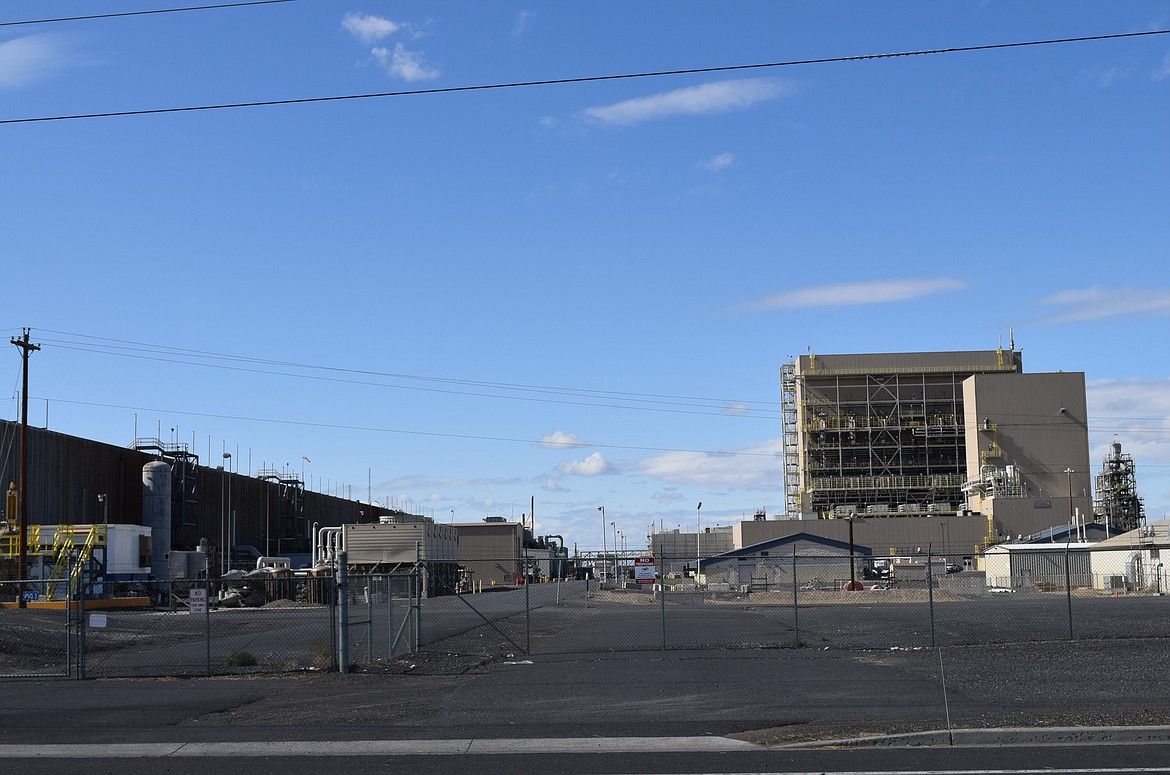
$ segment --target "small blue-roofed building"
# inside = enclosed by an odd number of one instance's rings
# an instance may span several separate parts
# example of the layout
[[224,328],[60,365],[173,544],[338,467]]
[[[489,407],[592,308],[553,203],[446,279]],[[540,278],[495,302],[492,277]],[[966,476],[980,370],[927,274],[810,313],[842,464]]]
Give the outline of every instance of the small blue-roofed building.
[[[708,585],[724,584],[736,589],[748,588],[754,591],[791,589],[794,581],[802,588],[832,588],[841,586],[852,578],[863,579],[863,569],[869,567],[872,551],[870,547],[854,544],[851,550],[850,543],[801,532],[708,557],[701,560],[701,569]],[[850,569],[851,554],[854,562],[852,576]]]

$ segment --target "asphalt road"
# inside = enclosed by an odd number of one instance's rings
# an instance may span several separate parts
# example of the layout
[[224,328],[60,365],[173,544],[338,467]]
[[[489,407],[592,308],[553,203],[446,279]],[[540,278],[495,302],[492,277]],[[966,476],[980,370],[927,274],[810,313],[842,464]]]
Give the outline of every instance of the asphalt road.
[[926,749],[709,752],[686,750],[659,750],[575,753],[544,749],[527,741],[516,741],[507,753],[415,754],[355,753],[336,755],[281,754],[278,746],[225,747],[216,752],[192,747],[188,752],[164,756],[57,758],[5,758],[12,771],[34,775],[54,775],[61,772],[151,775],[158,773],[216,773],[220,775],[282,775],[313,770],[360,772],[404,772],[432,775],[471,773],[483,775],[514,775],[518,773],[562,773],[566,775],[664,773],[866,773],[921,775],[947,773],[982,775],[1093,773],[1117,774],[1169,772],[1170,746],[1156,745],[1123,748],[1115,745],[1082,745],[1063,749],[1049,746],[1008,746]]
[[[681,772],[950,771],[1157,767],[1170,760],[1170,696],[1159,676],[1165,640],[1133,640],[942,649],[948,689],[944,705],[938,650],[857,651],[797,649],[684,651],[484,658],[452,653],[423,654],[396,660],[378,673],[139,680],[33,680],[4,682],[0,709],[0,760],[14,772],[152,772],[282,773],[320,766],[420,772]],[[894,742],[891,747],[810,749],[791,746],[861,737]],[[1115,725],[1155,727],[1138,735],[1088,730]],[[991,732],[978,739],[956,729],[1023,728],[1016,733]],[[155,746],[121,756],[110,744]]]
[[[1164,598],[1076,600],[1080,622],[1115,628],[1108,640],[1067,640],[1067,603],[1040,595],[971,602],[941,600],[934,623],[942,648],[926,646],[932,622],[922,606],[877,596],[842,602],[805,600],[797,623],[790,609],[739,602],[668,607],[665,632],[660,608],[638,599],[589,594],[579,585],[534,587],[526,593],[534,615],[524,617],[524,591],[475,596],[478,613],[457,598],[435,600],[424,610],[423,631],[434,639],[423,652],[358,665],[355,674],[301,672],[280,676],[75,680],[28,679],[0,682],[0,760],[10,772],[149,772],[286,773],[321,767],[420,772],[724,772],[1122,770],[1152,771],[1170,762],[1170,695],[1161,670],[1170,639],[1141,636],[1165,627]],[[264,633],[287,641],[320,636],[295,610],[269,632],[243,611],[221,614],[240,617],[247,638]],[[1014,632],[1030,632],[1031,641],[999,645],[949,645],[956,640],[990,640]],[[465,628],[483,613],[493,627]],[[155,648],[177,649],[159,630]],[[532,642],[531,656],[515,646]]]

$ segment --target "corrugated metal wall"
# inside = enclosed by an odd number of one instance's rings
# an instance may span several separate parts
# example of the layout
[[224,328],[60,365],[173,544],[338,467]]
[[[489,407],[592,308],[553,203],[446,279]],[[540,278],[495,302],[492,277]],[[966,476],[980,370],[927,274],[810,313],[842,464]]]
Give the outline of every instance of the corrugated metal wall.
[[[186,519],[191,525],[185,536],[175,531],[173,549],[191,548],[204,536],[214,548],[221,545],[220,537],[231,523],[231,512],[235,512],[235,545],[252,545],[265,555],[309,551],[309,532],[315,522],[320,527],[372,521],[396,511],[319,493],[305,492],[285,484],[198,465],[193,470],[194,481]],[[75,437],[31,426],[28,430],[28,507],[31,524],[76,524],[102,522],[104,511],[97,494],[108,494],[108,514],[110,523],[142,524],[142,468],[148,463],[161,458],[156,455]],[[9,483],[18,481],[20,423],[0,419],[0,482],[6,491]],[[173,512],[172,521],[178,523],[184,516]],[[294,508],[295,501],[304,499],[300,508]]]

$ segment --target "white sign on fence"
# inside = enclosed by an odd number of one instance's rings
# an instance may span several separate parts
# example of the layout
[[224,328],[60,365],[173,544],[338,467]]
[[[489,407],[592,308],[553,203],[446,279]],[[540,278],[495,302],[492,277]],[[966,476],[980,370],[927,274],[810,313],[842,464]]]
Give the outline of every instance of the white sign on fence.
[[634,570],[635,582],[638,584],[653,584],[655,581],[655,559],[652,557],[636,557],[634,560]]
[[188,602],[189,612],[193,614],[205,614],[207,611],[207,590],[202,588],[191,588],[188,593]]

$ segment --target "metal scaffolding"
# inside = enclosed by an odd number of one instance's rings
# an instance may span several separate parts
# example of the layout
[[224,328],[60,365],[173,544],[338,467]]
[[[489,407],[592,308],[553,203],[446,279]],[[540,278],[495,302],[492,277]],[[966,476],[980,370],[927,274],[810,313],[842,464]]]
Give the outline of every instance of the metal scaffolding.
[[[952,365],[936,354],[905,354],[885,356],[810,356],[781,366],[781,379],[785,494],[788,513],[817,513],[824,518],[849,513],[892,513],[954,511],[964,500],[962,489],[967,472],[962,381],[976,373],[1019,371],[1018,353],[1001,351],[955,355]],[[994,427],[981,447],[981,457],[996,458],[1000,454]]]
[[1115,441],[1111,444],[1110,453],[1103,462],[1101,472],[1096,476],[1094,508],[1095,515],[1111,526],[1126,531],[1135,529],[1142,525],[1145,518],[1143,500],[1137,495],[1135,463],[1130,455],[1122,453],[1120,442]]

